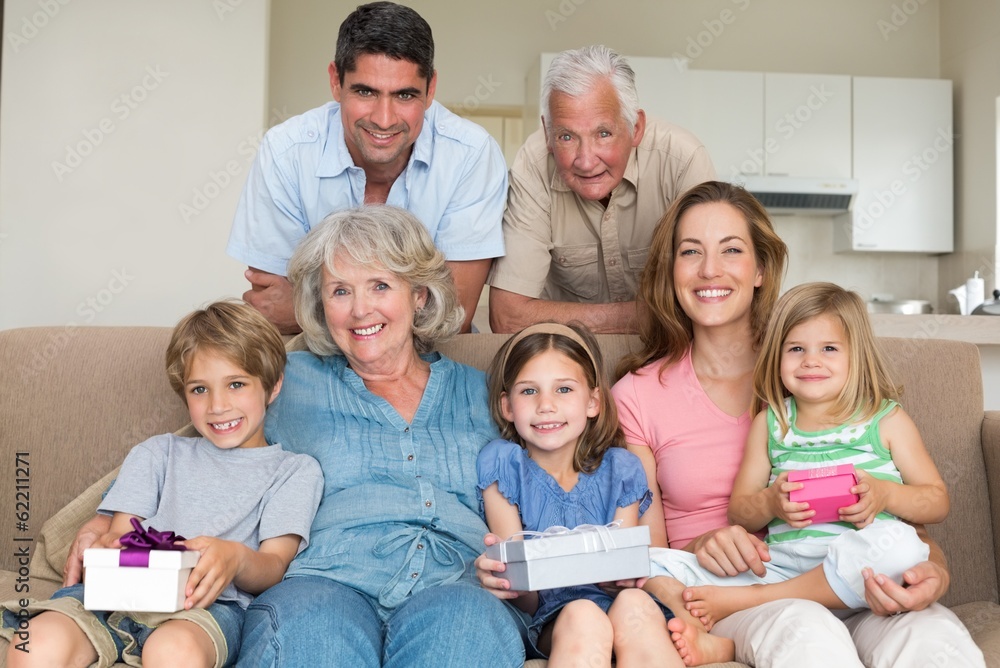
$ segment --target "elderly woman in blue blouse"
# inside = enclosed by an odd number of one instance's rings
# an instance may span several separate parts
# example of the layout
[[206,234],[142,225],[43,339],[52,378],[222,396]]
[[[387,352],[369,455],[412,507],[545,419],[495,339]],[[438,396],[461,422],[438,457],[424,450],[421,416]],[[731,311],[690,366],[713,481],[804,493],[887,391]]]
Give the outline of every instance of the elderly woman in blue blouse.
[[422,225],[409,212],[382,205],[334,213],[309,233],[290,260],[289,278],[294,287],[295,312],[310,352],[290,353],[282,392],[267,413],[266,437],[291,451],[309,453],[321,463],[326,486],[307,547],[292,563],[284,580],[257,598],[247,611],[239,666],[420,666],[521,665],[525,657],[515,613],[478,585],[474,567],[486,529],[477,512],[476,459],[481,447],[497,436],[488,408],[484,373],[433,353],[436,346],[458,332],[464,317],[445,260]]

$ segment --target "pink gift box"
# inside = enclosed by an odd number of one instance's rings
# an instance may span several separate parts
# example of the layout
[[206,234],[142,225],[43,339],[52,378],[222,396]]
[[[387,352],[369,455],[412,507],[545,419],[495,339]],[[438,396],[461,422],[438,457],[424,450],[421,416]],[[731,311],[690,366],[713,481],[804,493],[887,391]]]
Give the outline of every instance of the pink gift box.
[[858,483],[854,467],[851,463],[843,465],[823,467],[789,472],[788,482],[800,482],[804,484],[803,488],[789,493],[789,497],[792,502],[807,502],[816,513],[811,519],[813,523],[833,522],[839,520],[839,509],[855,504],[859,499],[859,495],[850,493],[850,489]]

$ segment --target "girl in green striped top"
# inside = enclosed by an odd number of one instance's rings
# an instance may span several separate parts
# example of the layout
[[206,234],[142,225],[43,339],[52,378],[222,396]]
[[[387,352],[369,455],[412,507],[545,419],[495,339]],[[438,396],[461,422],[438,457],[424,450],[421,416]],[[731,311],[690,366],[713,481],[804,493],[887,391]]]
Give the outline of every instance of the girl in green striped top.
[[[776,304],[754,373],[755,394],[767,405],[754,419],[729,506],[729,521],[756,532],[766,528],[770,560],[762,584],[734,587],[702,586],[689,588],[683,593],[689,610],[709,625],[734,612],[784,597],[814,600],[833,610],[869,607],[865,599],[865,580],[877,573],[904,583],[907,569],[928,558],[928,549],[911,525],[941,522],[950,508],[946,488],[912,420],[896,402],[898,388],[892,383],[877,346],[862,299],[856,294],[829,283],[808,283],[789,290]],[[841,465],[854,464],[859,482],[850,490],[860,501],[839,509],[839,521],[814,524],[809,503],[790,501],[789,493],[804,486],[787,480],[789,471]]]

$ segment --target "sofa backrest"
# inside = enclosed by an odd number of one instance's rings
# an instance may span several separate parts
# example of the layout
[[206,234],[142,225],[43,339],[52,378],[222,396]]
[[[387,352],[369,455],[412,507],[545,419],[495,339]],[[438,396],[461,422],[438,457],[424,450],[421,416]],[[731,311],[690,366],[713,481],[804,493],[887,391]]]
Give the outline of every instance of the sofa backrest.
[[[0,497],[11,510],[0,524],[0,545],[15,546],[14,537],[37,536],[42,522],[117,465],[133,445],[154,434],[175,431],[188,423],[187,411],[166,380],[163,357],[170,334],[169,328],[120,327],[116,328],[38,328],[0,331],[0,450],[7,459],[7,472],[0,477]],[[997,600],[996,557],[981,442],[983,402],[978,350],[974,345],[949,341],[880,338],[897,381],[905,385],[902,404],[915,421],[950,490],[952,504],[948,520],[929,529],[948,556],[953,583],[945,602],[952,605],[975,600]],[[507,335],[479,334],[461,336],[441,348],[448,357],[484,369]],[[620,357],[638,343],[635,336],[598,336],[610,374]],[[28,531],[17,531],[13,515],[20,478],[28,478],[30,497]],[[0,569],[17,570],[13,550],[0,551]],[[18,476],[15,453],[27,453],[28,476]]]
[[[168,385],[164,359],[170,328],[102,327],[11,329],[0,333],[0,448],[5,458],[5,472],[0,477],[0,507],[11,509],[0,523],[0,544],[9,547],[0,553],[0,568],[16,571],[13,558],[14,537],[38,537],[42,522],[119,464],[132,446],[154,434],[175,431],[189,420],[185,406]],[[26,453],[27,470],[26,483],[30,506],[27,531],[17,531],[12,515],[18,483],[15,478],[15,453]]]

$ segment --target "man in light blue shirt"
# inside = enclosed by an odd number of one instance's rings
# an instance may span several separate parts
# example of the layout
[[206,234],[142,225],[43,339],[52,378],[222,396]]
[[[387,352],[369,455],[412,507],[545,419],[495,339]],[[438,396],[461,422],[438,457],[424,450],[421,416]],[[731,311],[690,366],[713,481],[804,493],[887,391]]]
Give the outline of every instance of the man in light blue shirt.
[[252,287],[242,297],[257,308],[284,333],[297,332],[286,268],[289,257],[305,234],[331,212],[364,204],[386,203],[410,210],[428,228],[436,245],[447,257],[465,313],[464,331],[468,331],[493,257],[503,256],[502,218],[507,192],[507,169],[500,147],[480,126],[458,117],[433,100],[436,85],[431,28],[414,10],[385,1],[360,6],[340,26],[335,59],[329,66],[330,84],[335,101],[297,116],[267,131],[252,167],[238,207],[226,252],[249,266],[246,276]]

